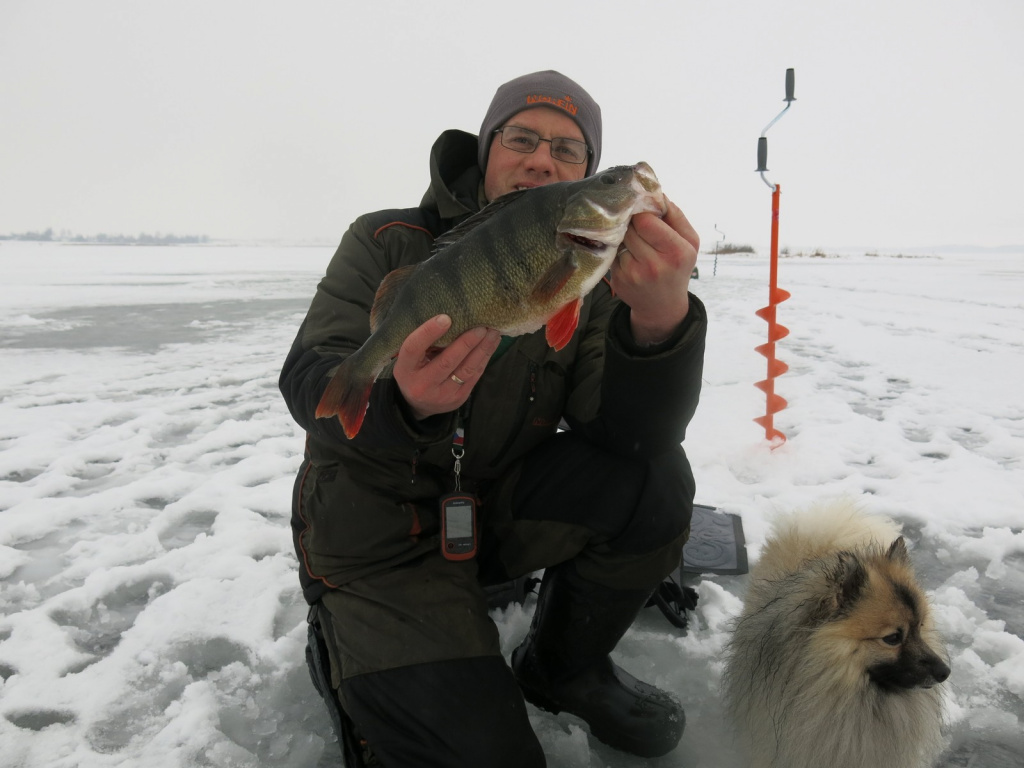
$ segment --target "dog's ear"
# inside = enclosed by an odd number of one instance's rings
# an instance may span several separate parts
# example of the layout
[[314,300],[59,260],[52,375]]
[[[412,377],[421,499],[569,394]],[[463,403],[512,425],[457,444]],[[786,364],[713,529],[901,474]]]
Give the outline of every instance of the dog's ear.
[[859,558],[851,552],[842,551],[838,553],[827,573],[828,593],[818,608],[820,620],[839,617],[848,611],[859,598],[868,580],[867,572]]
[[837,596],[840,608],[848,607],[854,603],[860,596],[868,578],[867,572],[859,558],[854,554],[847,552],[841,552],[839,556],[840,567]]
[[887,557],[892,563],[903,565],[908,565],[910,561],[909,555],[904,538],[900,536],[891,545],[887,553]]

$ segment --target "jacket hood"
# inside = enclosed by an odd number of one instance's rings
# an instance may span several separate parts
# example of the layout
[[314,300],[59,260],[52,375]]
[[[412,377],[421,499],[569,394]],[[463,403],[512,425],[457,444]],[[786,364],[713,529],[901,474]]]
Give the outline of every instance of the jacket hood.
[[420,206],[434,211],[443,219],[456,219],[476,212],[481,208],[480,197],[480,187],[482,175],[477,162],[477,136],[455,129],[443,132],[433,144],[430,155],[430,186],[420,202]]

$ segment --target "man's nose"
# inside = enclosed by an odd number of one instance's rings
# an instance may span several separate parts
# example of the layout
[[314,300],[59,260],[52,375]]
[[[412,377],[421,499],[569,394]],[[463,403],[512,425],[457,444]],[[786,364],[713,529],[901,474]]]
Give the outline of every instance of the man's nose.
[[550,141],[541,140],[536,149],[528,155],[527,165],[531,170],[535,170],[539,172],[554,173],[556,169],[556,162],[551,153],[551,145]]

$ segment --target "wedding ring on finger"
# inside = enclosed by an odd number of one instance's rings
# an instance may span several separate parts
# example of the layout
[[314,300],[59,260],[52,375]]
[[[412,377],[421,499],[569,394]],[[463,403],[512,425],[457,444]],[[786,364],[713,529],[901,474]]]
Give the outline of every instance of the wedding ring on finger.
[[460,386],[464,385],[465,381],[460,378],[455,374],[453,373],[450,377],[453,382]]

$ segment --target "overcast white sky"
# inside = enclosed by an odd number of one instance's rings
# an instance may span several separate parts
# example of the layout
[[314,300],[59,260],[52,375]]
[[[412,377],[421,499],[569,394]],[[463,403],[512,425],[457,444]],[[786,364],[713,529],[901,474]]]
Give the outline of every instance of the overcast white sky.
[[709,251],[722,230],[729,241],[768,244],[771,193],[755,172],[757,136],[783,107],[785,69],[796,68],[796,103],[769,132],[769,180],[782,186],[781,242],[792,247],[860,246],[879,249],[947,244],[1024,244],[1024,108],[1024,3],[1019,0],[773,0],[698,0],[392,1],[138,0],[0,0],[0,234],[53,227],[84,234],[157,232],[229,238],[337,241],[354,216],[373,209],[416,205],[428,183],[427,153],[438,132],[451,126],[475,133],[496,86],[522,73],[553,67],[581,82],[602,106],[605,120],[603,166],[647,160],[694,223]]

